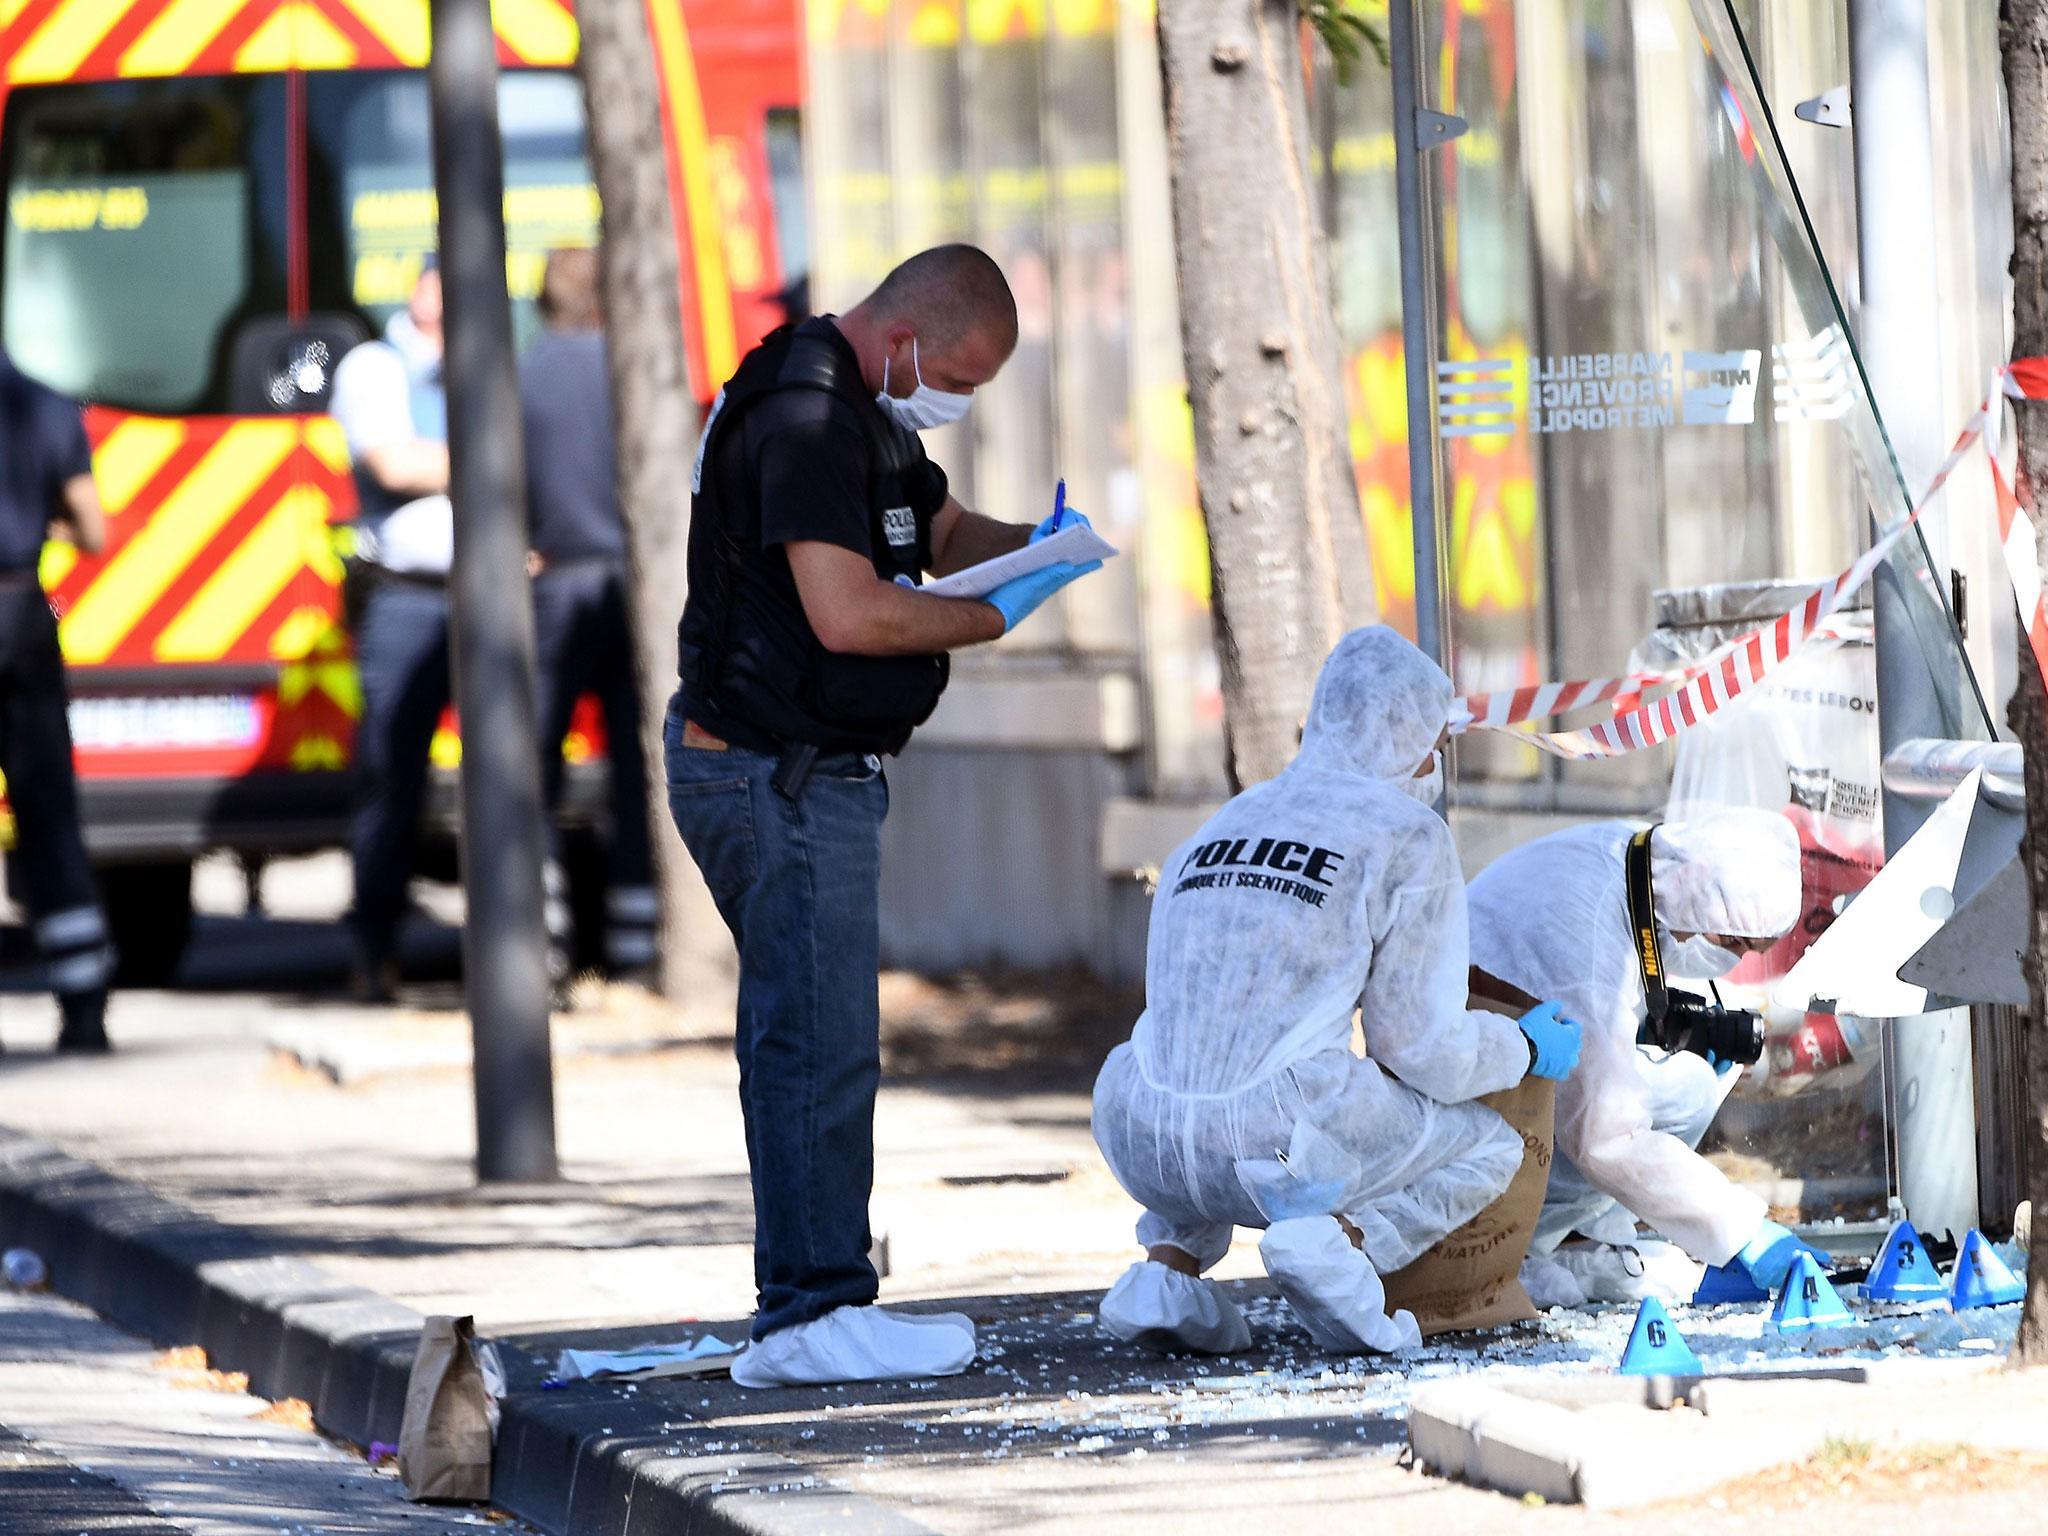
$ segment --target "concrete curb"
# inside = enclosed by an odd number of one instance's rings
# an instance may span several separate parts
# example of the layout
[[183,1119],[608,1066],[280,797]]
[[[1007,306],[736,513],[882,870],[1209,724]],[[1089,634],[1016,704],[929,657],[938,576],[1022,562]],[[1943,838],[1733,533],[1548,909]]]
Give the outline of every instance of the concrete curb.
[[[396,1441],[422,1314],[302,1261],[267,1254],[261,1232],[215,1221],[50,1145],[0,1126],[0,1247],[31,1247],[45,1259],[56,1290],[130,1330],[168,1346],[199,1343],[215,1367],[247,1373],[252,1391],[268,1398],[303,1398],[321,1429],[359,1445]],[[695,1536],[790,1536],[831,1531],[853,1536],[932,1536],[928,1528],[768,1454],[705,1451],[704,1444],[730,1445],[731,1433],[671,1429],[676,1406],[651,1393],[594,1401],[586,1394],[537,1391],[539,1370],[516,1349],[506,1350],[510,1392],[505,1400],[494,1469],[493,1503],[557,1536],[633,1536],[684,1530]]]
[[[1517,1496],[1534,1494],[1549,1502],[1617,1509],[1687,1497],[1751,1472],[1808,1458],[1825,1441],[1838,1414],[1871,1386],[1937,1380],[1940,1374],[1973,1374],[1988,1368],[1982,1361],[1869,1362],[1711,1377],[1597,1377],[1563,1381],[1519,1381],[1511,1389],[1481,1381],[1440,1381],[1417,1388],[1408,1411],[1409,1445],[1416,1461],[1438,1474]],[[1676,1404],[1694,1410],[1681,1416],[1666,1412]]]

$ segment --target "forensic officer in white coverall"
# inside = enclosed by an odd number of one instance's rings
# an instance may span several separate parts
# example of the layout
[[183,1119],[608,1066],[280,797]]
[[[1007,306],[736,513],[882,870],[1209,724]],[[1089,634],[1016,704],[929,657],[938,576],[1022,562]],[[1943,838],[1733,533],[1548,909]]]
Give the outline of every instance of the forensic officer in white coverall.
[[[1557,1092],[1555,1155],[1549,1189],[1522,1279],[1539,1305],[1635,1300],[1646,1294],[1688,1301],[1701,1264],[1739,1263],[1764,1290],[1775,1290],[1803,1244],[1766,1216],[1763,1201],[1727,1178],[1695,1150],[1740,1072],[1734,1064],[1644,1043],[1645,989],[1627,892],[1626,851],[1639,826],[1606,821],[1545,836],[1503,856],[1479,875],[1470,888],[1472,963],[1518,987],[1558,1001],[1586,1029],[1582,1059]],[[1648,845],[1657,944],[1673,980],[1709,981],[1731,972],[1745,954],[1769,948],[1795,925],[1802,908],[1799,840],[1791,822],[1778,813],[1746,808],[1705,809],[1654,829]],[[1636,1237],[1638,1217],[1676,1244],[1691,1261]]]
[[[1145,1209],[1137,1237],[1148,1253],[1107,1294],[1098,1313],[1108,1332],[1151,1347],[1226,1354],[1250,1342],[1245,1318],[1202,1274],[1226,1254],[1234,1225],[1267,1228],[1260,1250],[1268,1270],[1318,1342],[1333,1349],[1391,1351],[1420,1342],[1411,1314],[1387,1315],[1380,1275],[1397,1270],[1502,1195],[1523,1160],[1522,1137],[1476,1098],[1536,1074],[1562,1078],[1578,1055],[1578,1027],[1546,1004],[1521,1020],[1469,1009],[1465,892],[1451,833],[1434,811],[1453,690],[1445,674],[1395,631],[1377,626],[1347,634],[1322,668],[1297,758],[1279,777],[1238,794],[1165,863],[1151,915],[1145,1014],[1103,1067],[1094,1094],[1094,1134],[1115,1177]],[[1352,1052],[1352,1016],[1361,1009],[1368,1055]]]

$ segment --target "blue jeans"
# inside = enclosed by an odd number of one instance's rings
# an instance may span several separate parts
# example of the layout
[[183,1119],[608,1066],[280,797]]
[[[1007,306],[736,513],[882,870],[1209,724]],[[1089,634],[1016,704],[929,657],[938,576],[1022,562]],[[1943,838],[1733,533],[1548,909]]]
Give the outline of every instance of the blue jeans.
[[642,717],[622,566],[592,559],[551,566],[533,580],[542,787],[549,814],[549,857],[559,865],[563,855],[559,812],[566,776],[562,745],[578,700],[588,692],[596,695],[603,713],[610,795],[610,826],[606,846],[607,919],[604,949],[608,965],[621,971],[649,965],[655,958],[659,911],[653,883],[646,775],[640,734]]
[[355,644],[364,705],[355,736],[356,788],[350,835],[355,895],[353,923],[362,963],[371,968],[393,957],[407,904],[433,736],[450,697],[449,603],[444,589],[390,577],[378,577],[370,590]]
[[873,1118],[880,1073],[878,1004],[880,831],[889,799],[878,760],[851,754],[820,757],[795,805],[771,787],[776,758],[734,747],[721,751],[684,747],[680,694],[663,727],[668,794],[675,823],[736,942],[740,963],[735,1041],[755,1212],[756,1338],[877,1297],[868,1215],[873,1178]]
[[552,819],[561,801],[566,775],[562,747],[576,705],[585,693],[597,696],[604,720],[612,820],[609,875],[612,885],[652,885],[644,760],[640,737],[641,712],[623,571],[595,560],[550,568],[533,580],[537,669],[537,720],[540,729],[543,791],[551,815],[551,839],[558,831]]

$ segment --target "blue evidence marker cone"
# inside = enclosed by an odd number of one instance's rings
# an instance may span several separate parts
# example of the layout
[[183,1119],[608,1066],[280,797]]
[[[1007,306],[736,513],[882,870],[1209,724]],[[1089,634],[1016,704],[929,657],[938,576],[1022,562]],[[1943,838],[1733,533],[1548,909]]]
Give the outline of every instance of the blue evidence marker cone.
[[1680,1334],[1663,1305],[1654,1296],[1646,1296],[1643,1300],[1619,1365],[1620,1373],[1647,1376],[1699,1376],[1706,1373],[1701,1361]]
[[1916,1303],[1946,1299],[1948,1288],[1910,1220],[1901,1219],[1888,1233],[1868,1277],[1864,1294],[1871,1301]]
[[1725,1265],[1708,1265],[1691,1302],[1697,1306],[1769,1302],[1769,1294],[1755,1284],[1740,1264],[1732,1262]]
[[1967,1235],[1955,1268],[1950,1299],[1954,1310],[1998,1305],[2022,1301],[2026,1286],[2003,1261],[1977,1228],[1973,1227]]
[[1809,1252],[1802,1251],[1788,1274],[1774,1306],[1768,1325],[1769,1332],[1790,1333],[1851,1323],[1853,1318],[1837,1291]]

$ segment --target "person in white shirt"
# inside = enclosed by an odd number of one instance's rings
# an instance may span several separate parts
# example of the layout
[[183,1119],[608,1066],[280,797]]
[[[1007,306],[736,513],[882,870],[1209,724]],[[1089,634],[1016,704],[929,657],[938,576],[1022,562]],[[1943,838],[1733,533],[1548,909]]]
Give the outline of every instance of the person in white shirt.
[[359,495],[358,554],[368,590],[354,638],[364,699],[355,742],[356,788],[350,835],[355,895],[351,924],[356,950],[355,991],[365,1000],[390,1000],[395,987],[398,929],[405,911],[432,737],[450,696],[447,582],[453,555],[452,509],[449,501],[440,275],[430,259],[405,309],[391,317],[383,338],[351,349],[337,368],[330,410],[345,432]]

